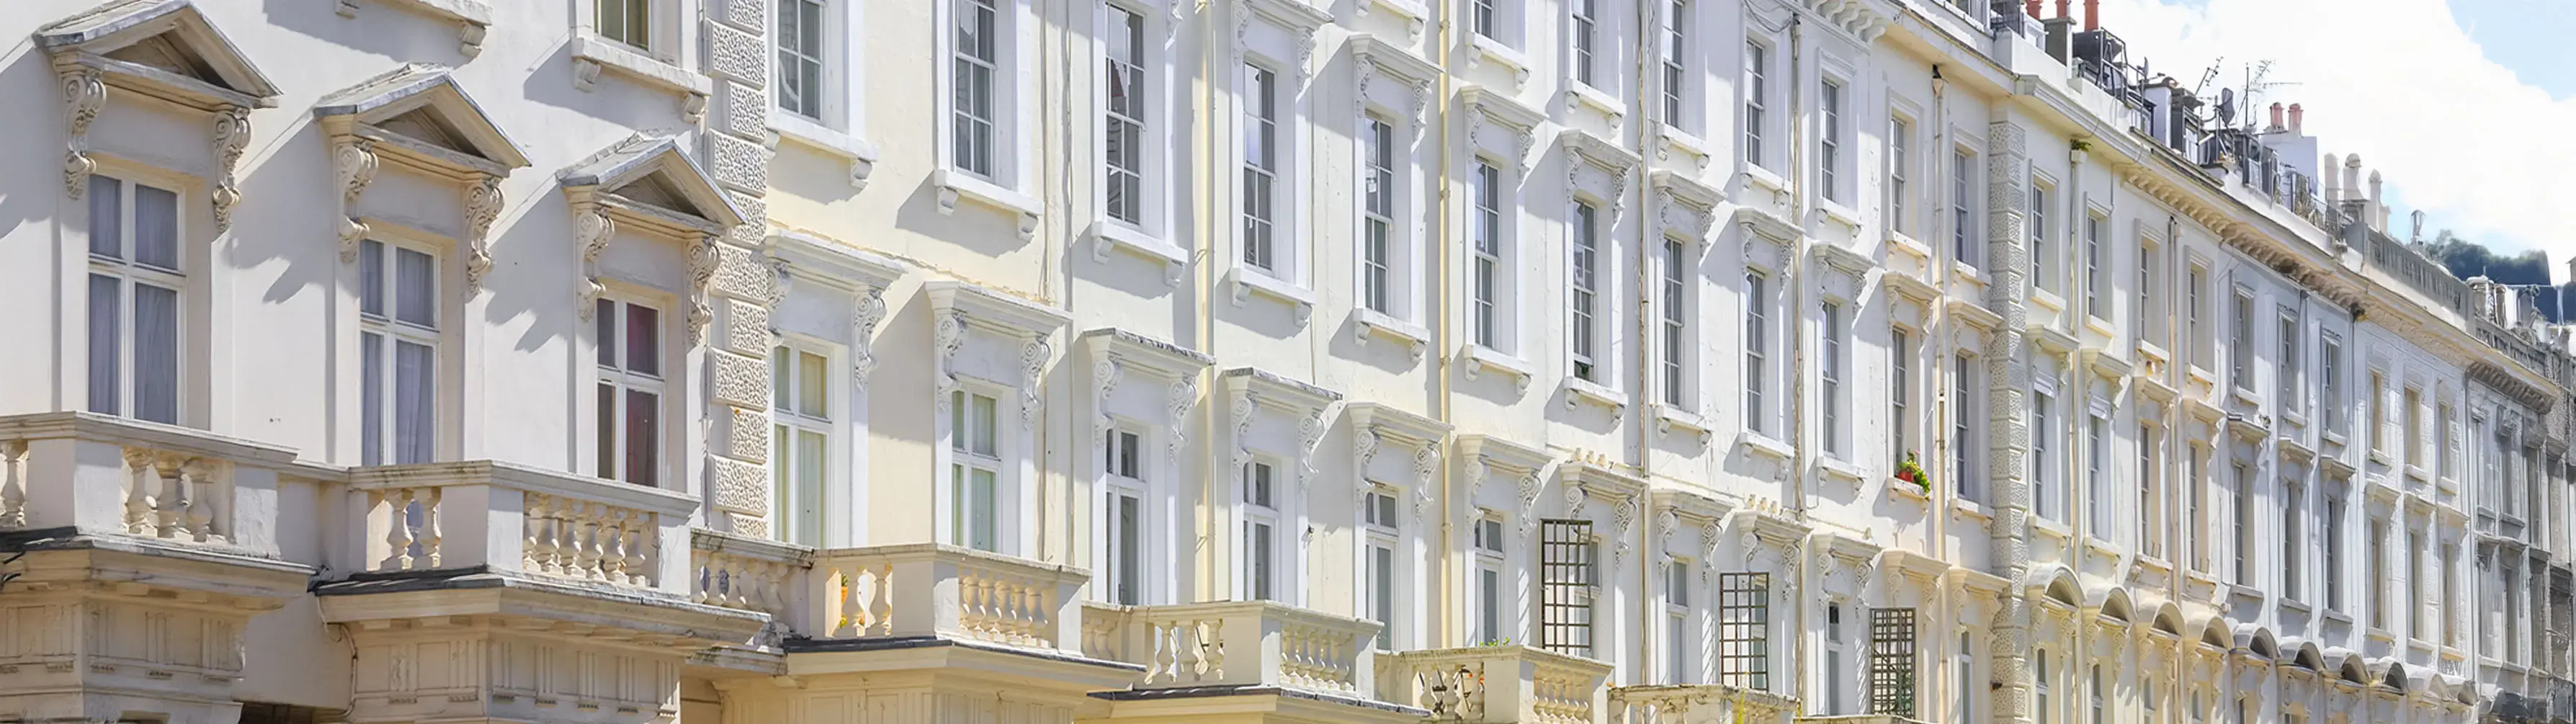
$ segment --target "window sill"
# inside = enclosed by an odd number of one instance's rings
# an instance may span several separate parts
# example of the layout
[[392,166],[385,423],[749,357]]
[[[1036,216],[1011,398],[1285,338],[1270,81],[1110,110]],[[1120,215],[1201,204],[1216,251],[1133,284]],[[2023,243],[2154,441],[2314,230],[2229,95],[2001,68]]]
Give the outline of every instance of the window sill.
[[1354,311],[1354,320],[1357,326],[1355,343],[1365,348],[1372,337],[1385,337],[1403,345],[1413,360],[1418,362],[1426,353],[1430,334],[1428,330],[1385,313],[1363,307]]
[[1189,252],[1143,231],[1111,219],[1098,219],[1092,225],[1089,234],[1093,240],[1093,257],[1096,262],[1108,263],[1111,250],[1124,250],[1147,260],[1161,262],[1163,266],[1163,279],[1168,287],[1178,287],[1190,257]]
[[1950,508],[1955,516],[1981,523],[1991,522],[1991,515],[1980,503],[1961,497],[1953,497],[1950,503]]
[[1748,430],[1739,433],[1735,442],[1735,448],[1758,457],[1768,458],[1784,463],[1791,461],[1795,454],[1795,448],[1787,443],[1758,432]]
[[2213,374],[2197,364],[2188,365],[2186,373],[2186,380],[2204,386],[2215,386],[2215,378]]
[[954,214],[960,199],[970,200],[1017,216],[1019,236],[1024,240],[1034,238],[1042,208],[1035,198],[965,172],[943,166],[934,171],[932,184],[939,189],[938,204],[941,214]]
[[2239,583],[2232,583],[2227,585],[2227,591],[2230,598],[2259,604],[2267,598],[2267,593],[2255,587]]
[[2105,338],[2111,338],[2119,336],[2108,320],[2096,315],[2099,310],[2096,306],[2088,303],[2088,308],[2084,317],[2084,325],[2086,329]]
[[2237,403],[2258,408],[2261,404],[2261,398],[2259,394],[2245,387],[2238,385],[2231,385],[2230,396]]
[[1928,503],[1930,498],[1930,492],[1925,484],[1903,480],[1892,475],[1885,477],[1887,489],[1892,497],[1912,501],[1918,503]]
[[1580,403],[1588,403],[1603,407],[1615,412],[1625,408],[1628,403],[1627,397],[1623,394],[1597,383],[1575,377],[1569,377],[1564,380],[1565,404],[1569,409]]
[[1534,371],[1528,363],[1506,353],[1482,345],[1468,344],[1461,348],[1458,355],[1462,379],[1471,382],[1476,381],[1483,370],[1494,370],[1511,377],[1515,383],[1515,390],[1525,390],[1534,375]]
[[2339,448],[2347,445],[2348,443],[2345,436],[2335,431],[2331,426],[2319,433],[2322,440]]
[[1230,273],[1233,302],[1238,307],[1246,304],[1254,291],[1271,297],[1291,306],[1297,325],[1302,326],[1308,322],[1316,302],[1314,292],[1300,285],[1276,278],[1268,273],[1249,266],[1238,266]]
[[2370,626],[2365,633],[2366,639],[2392,644],[2396,643],[2397,638],[2393,632],[2377,626]]
[[1901,231],[1891,230],[1887,240],[1893,249],[1916,258],[1919,263],[1928,263],[1932,256],[1932,250],[1924,243]]
[[2065,524],[2046,517],[2033,511],[2029,519],[2030,527],[2033,532],[2050,539],[2063,543],[2071,540],[2073,536],[2070,527]]
[[1660,126],[1657,136],[1668,151],[1682,155],[1691,159],[1694,165],[1704,165],[1712,155],[1707,142],[1696,135],[1676,125],[1665,123]]
[[1471,71],[1486,60],[1492,61],[1512,74],[1513,84],[1516,89],[1526,84],[1530,74],[1530,63],[1527,57],[1517,50],[1496,39],[1471,32],[1468,36],[1468,46],[1473,52],[1467,65]]
[[1744,189],[1759,189],[1774,194],[1786,194],[1788,186],[1787,182],[1779,176],[1762,166],[1746,163],[1741,174]]
[[2029,301],[2035,306],[2047,309],[2054,313],[2063,313],[2066,307],[2062,298],[2038,284],[2032,284]]
[[1818,458],[1818,469],[1823,478],[1843,482],[1850,485],[1857,486],[1868,477],[1866,471],[1857,465],[1828,454]]
[[1393,11],[1395,16],[1407,22],[1409,35],[1419,37],[1424,31],[1424,25],[1430,14],[1427,5],[1410,0],[1363,0],[1359,8],[1364,16],[1370,7],[1383,7]]
[[2304,430],[2309,425],[2309,420],[2304,414],[2294,411],[2285,411],[2280,415],[2280,420],[2290,425]]
[[2322,611],[2322,618],[2348,626],[2354,622],[2351,616],[2336,608],[2328,607]]
[[865,189],[879,155],[877,149],[873,144],[833,129],[797,114],[773,108],[770,113],[770,126],[783,140],[840,158],[848,162],[851,186],[855,189]]
[[2394,465],[2394,460],[2388,453],[2382,450],[2372,449],[2365,455],[2367,462],[2385,467]]
[[1844,226],[1857,233],[1864,227],[1858,212],[1845,206],[1839,202],[1819,196],[1818,208],[1825,219]]
[[1693,433],[1704,445],[1713,434],[1714,426],[1705,417],[1699,414],[1668,403],[1652,403],[1658,432],[1665,435],[1672,435],[1676,428]]
[[2429,471],[2419,466],[2410,463],[2404,466],[2404,476],[2418,483],[2429,482],[2432,476]]
[[1615,127],[1624,116],[1626,111],[1620,100],[1582,81],[1569,80],[1567,93],[1574,105],[1588,109],[1603,116]]
[[2303,614],[2312,614],[2313,610],[2310,605],[2294,597],[2284,596],[2279,602],[2279,608]]
[[712,94],[712,80],[707,76],[690,72],[672,63],[652,57],[627,45],[603,38],[589,32],[580,32],[573,40],[571,48],[575,74],[575,88],[585,91],[594,90],[602,70],[610,70],[650,87],[685,95],[684,113],[693,124],[703,115],[706,99]]
[[1953,260],[1950,271],[1952,280],[1957,282],[1971,285],[1979,289],[1983,289],[1989,286],[1989,282],[1980,269],[1972,263]]

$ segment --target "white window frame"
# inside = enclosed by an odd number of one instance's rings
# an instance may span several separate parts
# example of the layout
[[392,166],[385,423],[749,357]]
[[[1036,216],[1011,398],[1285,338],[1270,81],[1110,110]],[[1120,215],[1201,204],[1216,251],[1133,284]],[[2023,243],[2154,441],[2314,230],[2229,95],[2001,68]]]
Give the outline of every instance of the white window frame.
[[[592,464],[594,476],[658,489],[676,486],[671,440],[679,415],[670,414],[676,407],[673,390],[685,387],[685,368],[674,363],[681,357],[672,350],[673,305],[665,298],[612,288],[600,298],[600,304],[614,304],[594,313],[592,369],[595,375],[594,392],[614,392],[612,416],[595,429],[593,441],[597,454]],[[632,393],[640,392],[655,395],[654,469],[641,474],[651,476],[641,482],[635,479],[639,473],[628,469],[629,436],[626,423]],[[627,339],[631,310],[639,306],[655,312],[657,372],[635,372]],[[618,363],[613,367],[599,364],[598,349],[615,348]],[[612,335],[597,334],[602,329],[615,331]]]
[[2280,354],[2275,363],[2277,408],[2282,413],[2302,416],[2300,390],[2304,382],[2303,377],[2302,343],[2304,316],[2299,308],[2285,304],[2280,306],[2276,334]]
[[1697,83],[1699,75],[1691,70],[1699,66],[1691,57],[1691,32],[1696,18],[1691,12],[1691,0],[1657,0],[1662,7],[1663,33],[1657,49],[1658,118],[1664,123],[1694,136],[1700,135],[1702,126]]
[[1657,348],[1658,382],[1665,404],[1685,410],[1696,410],[1699,390],[1694,366],[1698,336],[1692,313],[1696,303],[1693,280],[1696,245],[1688,240],[1666,235],[1657,254],[1658,284],[1656,303],[1659,312]]
[[2250,395],[2257,389],[2254,378],[2257,336],[2254,319],[2254,308],[2257,297],[2253,287],[2237,283],[2230,298],[2230,320],[2231,338],[2229,386]]
[[1820,634],[1823,644],[1820,666],[1824,675],[1818,679],[1823,715],[1838,716],[1850,713],[1850,691],[1855,683],[1848,675],[1861,671],[1853,658],[1852,637],[1849,628],[1861,609],[1845,599],[1833,598],[1826,603],[1826,616]]
[[1773,282],[1771,273],[1764,269],[1747,267],[1743,277],[1744,322],[1738,334],[1745,353],[1741,359],[1744,396],[1743,424],[1754,434],[1777,437],[1778,429],[1774,421],[1780,395],[1772,392],[1776,354],[1772,352],[1772,341],[1779,336],[1769,290]]
[[1981,266],[1982,251],[1978,246],[1984,242],[1977,234],[1976,208],[1983,179],[1976,169],[1980,153],[1975,149],[1962,145],[1953,147],[1950,209],[1954,264],[1972,271]]
[[1397,121],[1372,110],[1361,113],[1358,134],[1359,203],[1356,209],[1360,222],[1355,237],[1360,245],[1355,255],[1359,276],[1355,286],[1361,307],[1407,321],[1414,318],[1410,274],[1413,245],[1410,224],[1405,223],[1413,166],[1404,130],[1411,124]]
[[1606,66],[1615,66],[1615,62],[1605,62],[1602,40],[1604,34],[1604,16],[1598,9],[1602,0],[1565,0],[1568,25],[1568,77],[1576,83],[1598,90],[1606,83],[1603,74]]
[[1820,304],[1818,322],[1820,343],[1819,366],[1820,425],[1819,434],[1824,452],[1831,457],[1849,460],[1851,447],[1845,385],[1853,379],[1850,368],[1850,311],[1853,306],[1845,300],[1828,297]]
[[2113,510],[2107,498],[2109,489],[2109,454],[2114,443],[2108,411],[2098,406],[2087,413],[2085,445],[2087,458],[2087,499],[2085,507],[2092,513],[2088,526],[2088,534],[2095,539],[2109,540],[2112,525],[2110,514]]
[[1816,119],[1818,156],[1816,167],[1819,195],[1825,203],[1841,206],[1850,196],[1846,191],[1852,180],[1848,170],[1852,161],[1845,152],[1850,144],[1846,136],[1849,129],[1845,119],[1849,114],[1848,104],[1853,93],[1851,80],[1827,73],[1819,82]]
[[1510,597],[1517,589],[1508,577],[1507,558],[1511,544],[1503,518],[1498,514],[1487,512],[1477,516],[1471,542],[1473,546],[1475,578],[1470,581],[1472,591],[1469,597],[1475,607],[1473,617],[1475,645],[1495,645],[1511,640],[1515,608],[1509,605]]
[[[1017,450],[1008,422],[1020,401],[1016,392],[1001,386],[960,376],[957,385],[940,407],[943,416],[940,433],[942,514],[939,519],[940,540],[947,544],[1011,555],[1017,552],[1015,528],[1018,499]],[[972,487],[972,472],[991,472],[993,481],[991,492],[985,494],[991,511],[989,549],[976,544],[977,522],[970,519],[980,508]],[[973,403],[979,398],[992,399],[990,455],[976,452],[968,431],[978,427]],[[958,421],[968,422],[968,430],[958,430]]]
[[[677,3],[667,0],[586,0],[579,19],[580,27],[599,39],[665,62],[678,60],[682,35],[680,31]],[[631,32],[613,32],[603,24],[611,7],[619,7],[629,11],[641,8],[645,15],[642,43],[637,43]]]
[[[98,363],[93,354],[82,378],[83,410],[146,421],[136,402],[143,382],[137,376],[135,307],[135,286],[147,285],[170,291],[173,299],[171,352],[176,359],[171,367],[169,420],[152,420],[172,424],[188,424],[192,413],[189,403],[194,337],[191,333],[194,296],[189,270],[194,267],[194,250],[190,241],[190,194],[186,186],[157,178],[135,179],[104,169],[89,176],[90,195],[81,202],[86,205],[98,203],[101,183],[117,186],[117,256],[113,259],[89,253],[81,284],[85,310],[92,279],[112,278],[117,280],[117,308],[114,312],[115,402],[101,410],[86,373]],[[135,212],[137,189],[146,187],[172,194],[174,268],[162,268],[136,261]],[[78,338],[85,351],[95,351],[99,345],[97,322],[93,317]],[[87,229],[94,236],[101,226],[93,217]]]
[[2108,216],[2097,210],[2088,210],[2084,217],[2085,248],[2086,314],[2090,319],[2107,322],[2112,318],[2109,300],[2115,298],[2109,295],[2111,262],[2104,257],[2103,235],[2110,223]]
[[[934,44],[938,66],[934,74],[936,117],[934,186],[1029,217],[1036,216],[1034,131],[1027,119],[1037,104],[1036,82],[1036,19],[1028,0],[933,0]],[[986,170],[971,169],[957,162],[956,123],[961,110],[956,107],[955,66],[963,54],[954,46],[960,5],[988,4],[995,14],[993,72],[990,163]],[[955,205],[943,200],[942,209]]]
[[[1312,292],[1306,289],[1309,267],[1304,234],[1307,166],[1303,161],[1309,140],[1306,120],[1306,75],[1294,55],[1280,59],[1256,47],[1243,49],[1229,76],[1235,94],[1233,161],[1230,168],[1233,210],[1228,219],[1228,237],[1236,241],[1231,264],[1242,275],[1251,276],[1250,286],[1284,298],[1301,309],[1312,308]],[[1267,267],[1251,262],[1252,240],[1248,226],[1256,211],[1248,205],[1247,174],[1255,169],[1243,139],[1249,135],[1246,125],[1255,117],[1252,90],[1256,71],[1269,73],[1274,103],[1267,118],[1273,127],[1265,172],[1268,179]],[[1304,36],[1282,29],[1290,41]],[[1266,23],[1256,22],[1257,27],[1274,28]],[[1237,292],[1238,304],[1245,294]],[[1251,12],[1248,6],[1237,12]]]
[[[837,402],[842,391],[833,383],[840,368],[835,354],[827,347],[808,340],[791,337],[772,349],[771,463],[773,489],[770,532],[773,539],[818,548],[824,547],[831,516],[829,488],[834,484],[833,472],[839,469],[840,428]],[[802,366],[809,356],[821,364],[821,373],[815,381],[821,384],[819,411],[806,409],[803,401],[809,381]],[[820,436],[820,457],[812,462],[795,456],[807,435]],[[819,463],[821,469],[813,472],[810,485],[798,477],[807,462]],[[798,508],[812,508],[811,520],[799,520]]]
[[[1467,267],[1465,320],[1471,344],[1508,356],[1515,356],[1520,346],[1521,329],[1517,291],[1519,274],[1518,229],[1520,222],[1517,164],[1472,154],[1467,185]],[[1490,289],[1480,274],[1491,272]],[[1479,217],[1490,217],[1491,229],[1482,227],[1488,220]]]
[[[776,108],[783,113],[819,124],[831,124],[839,115],[834,105],[842,99],[832,86],[836,76],[853,68],[840,48],[846,41],[847,34],[835,11],[849,0],[773,0],[769,38],[774,58],[771,94]],[[777,4],[815,8],[812,21],[821,27],[814,35],[819,47],[807,48],[790,36],[789,25],[796,22],[797,36],[806,35],[801,14],[794,18],[777,8]],[[789,56],[814,65],[813,84],[793,104],[788,96],[791,73]],[[618,0],[596,0],[600,2],[614,2]]]
[[1616,273],[1610,273],[1615,252],[1605,252],[1601,241],[1605,237],[1601,206],[1586,199],[1577,199],[1569,206],[1568,253],[1568,355],[1570,376],[1594,384],[1610,385],[1617,366],[1607,353],[1609,336],[1603,332],[1615,325],[1615,317],[1603,302],[1605,297],[1614,298]]
[[[370,374],[376,375],[374,390],[361,389],[360,451],[361,465],[425,463],[438,459],[443,386],[441,373],[445,364],[440,321],[445,315],[442,282],[445,275],[444,257],[429,245],[391,238],[371,237],[361,241],[360,300],[359,308],[360,384],[367,387]],[[399,353],[405,344],[427,348],[431,357],[423,380],[430,388],[422,395],[428,407],[419,434],[427,436],[427,453],[413,460],[398,454],[403,423],[399,412],[402,389]],[[426,327],[413,320],[398,319],[400,310],[394,308],[402,297],[397,269],[403,252],[425,256],[430,273],[427,301],[430,322]],[[367,312],[367,291],[364,282],[370,249],[374,249],[374,260],[381,275],[382,313]],[[380,395],[379,410],[367,413],[366,395]],[[367,370],[371,343],[375,362],[383,366],[379,370]]]
[[1917,385],[1914,375],[1919,364],[1914,357],[1921,338],[1920,332],[1901,326],[1891,326],[1890,331],[1889,358],[1890,391],[1889,422],[1891,456],[1888,462],[1892,465],[1903,461],[1908,453],[1913,451],[1915,421],[1913,396]]
[[[1151,436],[1142,427],[1122,420],[1113,424],[1104,441],[1100,500],[1099,589],[1094,596],[1104,602],[1123,605],[1142,605],[1157,602],[1153,584],[1155,567],[1156,501],[1150,480],[1157,472],[1150,463]],[[1133,501],[1136,529],[1122,524],[1117,514],[1121,499]],[[1121,556],[1123,540],[1133,539],[1132,563]],[[1122,579],[1133,586],[1129,596],[1120,596],[1119,587]],[[1133,451],[1125,449],[1125,442],[1133,440]]]
[[1400,619],[1405,618],[1398,587],[1404,579],[1404,544],[1402,520],[1405,514],[1399,491],[1382,485],[1368,485],[1360,497],[1361,509],[1357,517],[1361,534],[1360,559],[1354,569],[1359,573],[1358,598],[1360,617],[1380,621],[1382,626],[1372,643],[1382,651],[1392,651],[1403,642],[1396,635]]
[[[1151,235],[1160,230],[1158,205],[1168,173],[1160,173],[1165,126],[1160,81],[1168,81],[1158,25],[1169,21],[1160,13],[1118,2],[1101,3],[1098,14],[1096,82],[1101,111],[1100,175],[1096,180],[1102,218]],[[1120,126],[1134,126],[1136,135],[1128,149],[1134,169],[1121,169],[1105,136]],[[1120,184],[1121,175],[1131,176],[1136,189],[1124,197],[1132,207],[1123,218],[1110,191]],[[1138,76],[1125,90],[1135,110],[1122,112],[1118,107],[1120,83],[1116,77],[1123,72]],[[1132,42],[1135,57],[1123,60],[1118,57],[1118,45]],[[1122,15],[1134,19],[1132,29],[1119,21]]]
[[[1281,571],[1286,558],[1281,552],[1283,527],[1288,518],[1279,498],[1287,482],[1282,474],[1286,468],[1275,459],[1257,456],[1234,475],[1234,493],[1241,522],[1238,528],[1237,569],[1242,576],[1237,593],[1243,601],[1262,600],[1290,602],[1285,586],[1289,579]],[[1256,480],[1263,481],[1267,491],[1266,502],[1254,494]],[[1267,546],[1254,546],[1256,538],[1267,542]]]
[[2027,422],[2031,431],[2029,472],[2031,480],[2032,512],[2043,519],[2061,524],[2065,523],[2062,476],[2058,474],[2059,456],[2051,454],[2052,446],[2066,439],[2057,434],[2056,424],[2058,417],[2055,413],[2056,401],[2054,387],[2046,387],[2031,393]]
[[1741,72],[1738,91],[1742,98],[1739,120],[1741,135],[1740,154],[1747,166],[1769,170],[1774,162],[1769,151],[1774,145],[1770,109],[1775,84],[1770,81],[1777,73],[1776,64],[1772,62],[1773,45],[1758,37],[1747,37],[1739,61]]
[[2319,367],[2320,387],[2320,421],[2325,434],[2340,438],[2345,434],[2344,368],[2348,365],[2343,356],[2343,344],[2341,336],[2331,331],[2321,331]]
[[1696,566],[1691,560],[1675,557],[1663,563],[1664,580],[1663,615],[1666,636],[1662,646],[1665,650],[1665,683],[1679,685],[1695,684],[1700,657],[1695,654],[1696,633],[1694,601],[1691,592]]
[[1888,155],[1884,185],[1887,197],[1884,213],[1889,232],[1897,237],[1911,234],[1911,212],[1916,208],[1910,201],[1915,190],[1908,184],[1913,178],[1914,161],[1912,154],[1916,147],[1913,135],[1918,124],[1910,113],[1891,112],[1888,129]]
[[1978,469],[1985,453],[1978,445],[1976,421],[1985,418],[1982,391],[1976,383],[1982,377],[1978,368],[1982,361],[1980,357],[1966,350],[1954,350],[1950,355],[1951,399],[1948,406],[1951,418],[1953,489],[1960,498],[1974,501],[1983,495],[1983,485],[1972,486],[1971,479],[1984,483],[1983,478],[1972,476]]

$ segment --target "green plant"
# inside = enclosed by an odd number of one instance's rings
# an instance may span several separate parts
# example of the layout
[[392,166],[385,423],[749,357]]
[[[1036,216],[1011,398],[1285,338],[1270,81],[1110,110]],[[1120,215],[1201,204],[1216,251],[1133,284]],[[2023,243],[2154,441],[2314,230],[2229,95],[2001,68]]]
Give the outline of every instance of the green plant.
[[1931,487],[1928,473],[1920,466],[1916,451],[1908,450],[1904,459],[1897,466],[1896,475],[1899,479],[1914,483],[1928,496]]

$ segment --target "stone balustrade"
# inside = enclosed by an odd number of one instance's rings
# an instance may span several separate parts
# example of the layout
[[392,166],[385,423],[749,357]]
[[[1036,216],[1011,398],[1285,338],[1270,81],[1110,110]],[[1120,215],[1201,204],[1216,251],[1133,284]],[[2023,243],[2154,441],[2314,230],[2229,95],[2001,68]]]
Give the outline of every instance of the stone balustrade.
[[348,520],[364,522],[346,527],[354,536],[347,549],[360,570],[377,573],[475,567],[561,581],[659,590],[684,596],[691,592],[690,560],[663,554],[689,546],[687,519],[696,501],[681,493],[488,461],[361,468],[348,473]]
[[1378,657],[1380,699],[1419,705],[1439,715],[1454,714],[1463,722],[1515,722],[1521,724],[1599,724],[1606,709],[1602,688],[1613,668],[1607,663],[1528,647],[1507,645],[1396,652]]
[[[1734,724],[1738,722],[1775,722],[1798,711],[1799,700],[1776,693],[1712,684],[1699,685],[1659,685],[1613,687],[1608,694],[1614,721],[1623,724]],[[1849,724],[1901,724],[1906,720],[1883,716],[1850,718]]]
[[774,631],[801,618],[807,602],[803,594],[808,567],[813,565],[814,551],[805,547],[700,528],[693,530],[691,579],[694,602],[766,614],[771,617]]
[[1246,686],[1269,686],[1364,699],[1374,691],[1373,639],[1378,623],[1330,615],[1273,602],[1253,601],[1132,607],[1094,606],[1085,612],[1084,652],[1094,657],[1145,665],[1138,689]]
[[69,529],[87,535],[122,535],[275,557],[279,473],[298,468],[293,451],[176,426],[77,412],[62,412],[0,417],[0,530]]
[[1074,652],[1082,642],[1080,589],[1089,582],[1088,571],[943,544],[920,543],[819,551],[806,578],[812,608],[798,632],[815,639],[943,637],[1019,647]]

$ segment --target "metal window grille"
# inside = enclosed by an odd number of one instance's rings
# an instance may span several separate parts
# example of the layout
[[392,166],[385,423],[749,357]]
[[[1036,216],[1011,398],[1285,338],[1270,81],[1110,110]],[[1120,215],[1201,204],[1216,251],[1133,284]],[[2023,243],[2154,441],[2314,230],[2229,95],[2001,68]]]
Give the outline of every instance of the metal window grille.
[[1770,585],[1769,574],[1757,572],[1721,573],[1719,584],[1720,683],[1742,689],[1769,690],[1768,669],[1769,618],[1768,601]]
[[1912,608],[1880,608],[1872,610],[1869,673],[1870,688],[1869,703],[1871,713],[1913,717],[1916,710],[1916,610]]
[[1592,656],[1596,549],[1589,520],[1544,520],[1542,524],[1540,560],[1541,572],[1541,647],[1554,652],[1587,657]]

